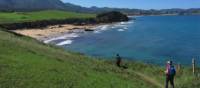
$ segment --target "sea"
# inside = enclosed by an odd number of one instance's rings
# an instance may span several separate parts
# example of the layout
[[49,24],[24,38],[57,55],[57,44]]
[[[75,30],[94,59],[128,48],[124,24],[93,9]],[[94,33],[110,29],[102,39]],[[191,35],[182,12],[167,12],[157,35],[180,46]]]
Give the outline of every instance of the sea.
[[200,66],[200,15],[192,15],[190,16],[134,16],[129,18],[134,18],[137,20],[131,20],[127,22],[122,22],[97,26],[94,31],[88,32],[82,32],[66,33],[66,34],[50,40],[48,42],[62,47],[66,49],[74,52],[78,52],[83,54],[95,57],[106,59],[114,59],[116,54],[118,54],[124,59],[138,61],[147,63],[151,64],[162,65],[166,63],[166,61],[171,60],[177,64],[187,65],[191,65],[193,59],[195,59]]

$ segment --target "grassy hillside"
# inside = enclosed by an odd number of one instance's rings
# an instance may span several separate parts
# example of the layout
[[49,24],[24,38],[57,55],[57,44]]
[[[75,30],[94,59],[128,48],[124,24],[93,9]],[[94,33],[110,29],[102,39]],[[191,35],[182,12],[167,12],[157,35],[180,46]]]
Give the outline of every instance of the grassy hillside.
[[38,42],[33,39],[21,36],[16,36],[12,34],[6,32],[0,31],[0,88],[14,88],[12,87],[19,88],[139,88],[136,86],[140,86],[146,88],[150,85],[153,88],[155,88],[154,85],[151,85],[144,81],[140,80],[140,78],[136,77],[129,78],[129,73],[119,69],[112,65],[113,64],[108,64],[103,61],[99,60],[95,60],[89,57],[78,54],[67,52],[61,49],[42,44]]
[[80,13],[70,12],[62,11],[52,10],[48,10],[50,11],[46,11],[32,12],[0,12],[0,23],[6,23],[21,22],[30,21],[45,20],[58,19],[62,19],[77,18],[83,19],[84,18],[92,18],[96,16],[93,14],[86,14]]
[[[118,68],[114,65],[113,61],[98,60],[98,59],[82,55],[77,53],[73,53],[54,46],[48,45],[43,44],[31,38],[13,34],[0,30],[0,88],[159,88],[163,87],[164,83],[164,79],[165,77],[163,73],[164,68],[151,65],[147,65],[139,63],[133,62],[127,62],[129,69],[126,70]],[[176,80],[176,84],[177,88],[199,88],[200,84],[200,79],[194,76],[190,73],[192,69],[186,68],[177,74]]]

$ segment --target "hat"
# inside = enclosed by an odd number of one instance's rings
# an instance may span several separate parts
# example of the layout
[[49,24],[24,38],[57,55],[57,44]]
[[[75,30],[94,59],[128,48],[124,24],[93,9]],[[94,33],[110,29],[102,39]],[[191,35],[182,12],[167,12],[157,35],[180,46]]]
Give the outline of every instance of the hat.
[[167,61],[168,64],[172,64],[174,62],[170,61]]

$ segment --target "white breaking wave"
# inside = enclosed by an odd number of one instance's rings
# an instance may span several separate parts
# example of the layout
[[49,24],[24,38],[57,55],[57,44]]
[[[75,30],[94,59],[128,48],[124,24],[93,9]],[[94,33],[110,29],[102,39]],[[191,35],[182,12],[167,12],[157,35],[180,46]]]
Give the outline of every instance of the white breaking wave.
[[109,29],[109,25],[105,25],[101,27],[101,30],[108,30]]
[[73,41],[71,40],[68,40],[61,42],[57,44],[56,45],[60,46],[72,44]]
[[97,30],[95,31],[93,32],[95,33],[102,33],[98,30]]
[[104,25],[98,26],[95,28],[94,29],[99,31],[100,30],[107,30],[121,27],[127,27],[128,25],[133,23],[133,21],[128,21],[130,22],[119,22],[114,24]]
[[44,41],[44,43],[49,43],[56,40],[67,39],[72,38],[79,37],[79,35],[75,33],[70,33],[72,34],[66,34],[66,35],[53,38],[49,39]]
[[118,29],[118,31],[126,31],[123,29]]
[[[56,44],[58,46],[68,45],[73,43],[73,40],[72,39],[76,37],[79,37],[79,34],[84,32],[86,31],[82,31],[78,30],[76,31],[72,31],[74,32],[67,33],[63,35],[57,36],[52,36],[52,38],[47,39],[42,42],[46,43],[50,43],[57,40],[64,40],[66,41],[62,41]],[[100,32],[105,31],[111,29],[115,29],[120,32],[125,31],[127,28],[128,30],[128,25],[134,22],[132,21],[128,22],[121,22],[114,24],[109,25],[105,25],[97,26],[96,28],[92,28],[95,30],[94,33],[102,33]],[[72,33],[75,32],[77,33]]]
[[105,31],[112,28],[111,27],[110,25],[102,25],[97,27],[96,26],[94,33],[101,33],[101,31]]
[[121,25],[122,23],[122,25],[127,23],[125,22],[120,22]]
[[128,25],[133,23],[133,21],[129,21],[131,22],[120,22],[115,24],[107,25],[103,25],[96,27],[94,33],[102,33],[100,32],[105,31],[111,29],[116,29],[117,27],[118,31],[125,31],[125,29],[128,29]]

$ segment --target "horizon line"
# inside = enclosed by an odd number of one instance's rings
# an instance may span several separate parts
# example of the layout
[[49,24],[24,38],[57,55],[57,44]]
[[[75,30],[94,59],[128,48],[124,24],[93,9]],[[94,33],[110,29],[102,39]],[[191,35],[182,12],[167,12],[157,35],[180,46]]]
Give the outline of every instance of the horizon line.
[[200,9],[200,7],[191,7],[193,6],[189,7],[180,7],[178,6],[168,7],[153,8],[155,7],[148,8],[136,7],[126,7],[120,6],[122,7],[118,6],[102,6],[90,4],[91,5],[83,4],[78,3],[80,4],[73,2],[64,0],[60,0],[64,3],[69,3],[70,4],[79,6],[87,8],[97,7],[98,8],[112,8],[127,9],[133,9],[148,10],[156,10],[171,9]]

